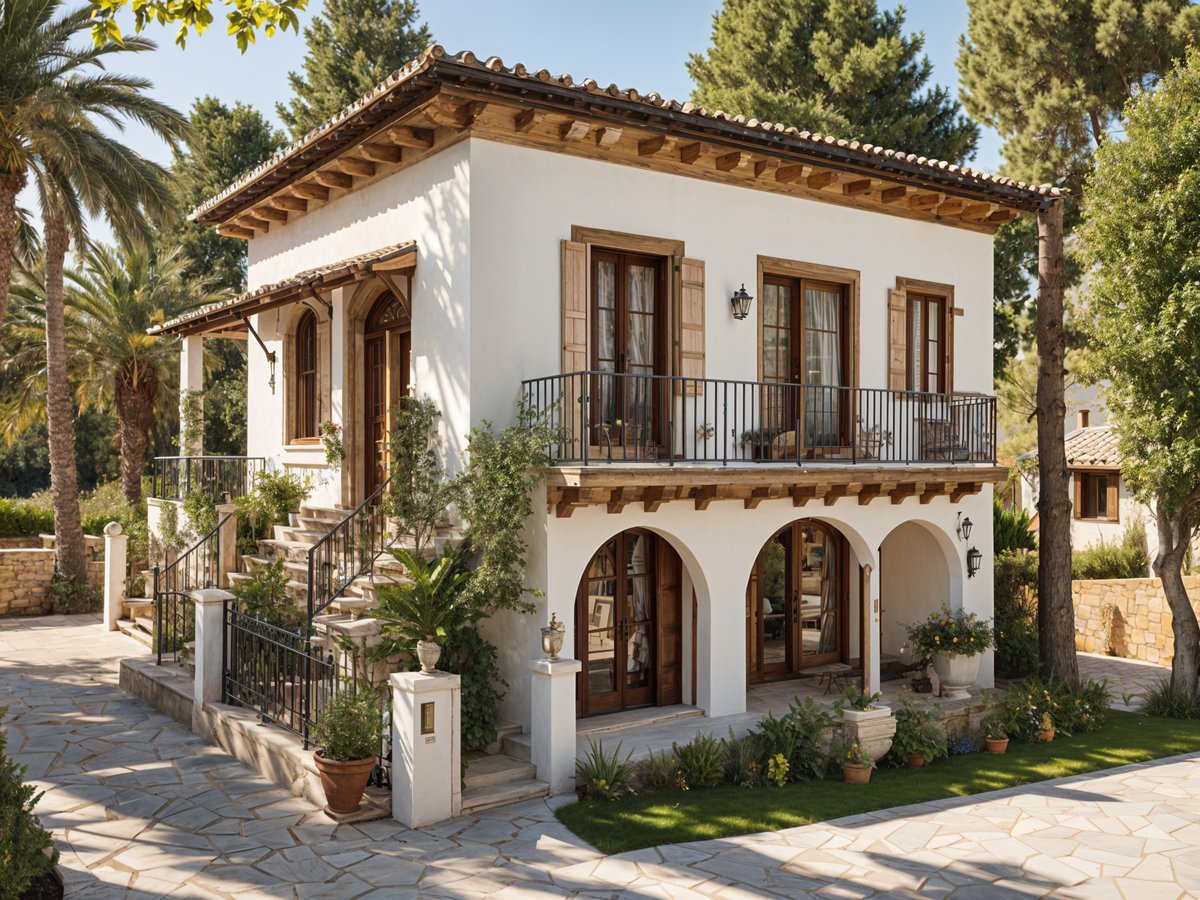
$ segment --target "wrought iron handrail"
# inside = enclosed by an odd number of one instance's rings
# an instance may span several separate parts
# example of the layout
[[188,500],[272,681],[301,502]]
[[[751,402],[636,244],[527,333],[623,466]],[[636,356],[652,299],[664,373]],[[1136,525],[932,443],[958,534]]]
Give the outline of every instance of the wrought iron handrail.
[[183,500],[194,490],[202,490],[214,501],[243,495],[250,490],[255,474],[265,468],[266,460],[262,457],[236,456],[161,456],[154,459],[151,497],[166,500]]
[[932,393],[871,388],[582,371],[523,381],[523,403],[548,422],[555,436],[547,449],[552,462],[588,464],[623,462],[700,463],[727,465],[731,463],[852,464],[864,463],[995,464],[996,397],[961,393]]
[[164,568],[156,563],[152,571],[153,598],[155,609],[155,641],[157,663],[161,665],[165,649],[177,663],[179,649],[194,631],[194,616],[193,605],[188,592],[196,589],[213,587],[218,582],[220,562],[220,536],[222,529],[235,513],[228,513],[219,519],[214,527]]
[[376,558],[394,544],[399,537],[397,533],[388,534],[387,519],[381,499],[394,477],[394,472],[364,501],[310,547],[307,554],[308,579],[307,606],[309,624],[359,577],[373,573]]

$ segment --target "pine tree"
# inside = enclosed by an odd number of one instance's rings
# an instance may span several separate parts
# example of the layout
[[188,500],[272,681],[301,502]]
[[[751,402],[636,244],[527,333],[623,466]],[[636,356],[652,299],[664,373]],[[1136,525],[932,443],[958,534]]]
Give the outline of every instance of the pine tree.
[[713,18],[712,45],[706,54],[692,54],[686,66],[696,85],[692,98],[699,105],[852,140],[859,140],[956,162],[971,158],[978,142],[978,127],[962,114],[958,103],[942,86],[927,87],[933,66],[922,53],[924,35],[903,35],[904,10],[879,12],[875,0],[727,0]]
[[328,0],[321,15],[316,17],[304,32],[308,50],[304,60],[304,75],[293,72],[288,75],[295,96],[286,104],[277,104],[277,112],[295,139],[318,126],[380,82],[393,71],[412,60],[432,42],[425,24],[417,24],[419,10],[415,0]]

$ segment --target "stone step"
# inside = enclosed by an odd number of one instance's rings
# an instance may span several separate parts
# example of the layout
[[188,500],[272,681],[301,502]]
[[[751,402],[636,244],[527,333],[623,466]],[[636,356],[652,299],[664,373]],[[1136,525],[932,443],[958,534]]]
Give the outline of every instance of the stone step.
[[466,815],[526,800],[549,795],[549,785],[545,782],[533,779],[468,789],[462,791],[462,814]]
[[369,611],[378,608],[378,602],[360,597],[349,597],[344,595],[332,600],[327,609],[333,613],[350,615],[353,619]]
[[152,634],[142,629],[134,620],[126,618],[117,620],[118,631],[137,641],[149,649],[153,649],[153,641]]
[[663,724],[681,719],[703,716],[703,711],[696,707],[679,704],[665,707],[654,707],[632,710],[584,719],[578,720],[576,732],[579,737],[602,735],[631,728]]
[[[287,583],[287,589],[292,596],[301,599],[307,599],[308,586],[307,582],[290,579]],[[253,577],[246,573],[229,572],[228,576],[231,586],[247,582]]]
[[316,543],[328,533],[327,531],[313,530],[298,526],[281,526],[279,531],[283,539],[311,545]]
[[504,752],[502,744],[506,736],[520,734],[521,728],[518,724],[502,722],[496,727],[497,735],[494,741],[483,749],[484,753],[494,755]]
[[[284,559],[284,570],[288,573],[291,580],[307,583],[308,571],[307,561],[299,561]],[[275,560],[267,557],[247,554],[242,556],[244,574],[251,574],[254,569],[266,567],[272,564]]]
[[300,542],[277,539],[258,540],[259,550],[258,555],[272,559],[281,557],[290,561],[307,562],[307,555],[311,545]]
[[303,528],[319,533],[326,534],[339,524],[337,521],[329,521],[325,519],[311,517],[301,514],[298,518],[298,525]]
[[532,763],[502,754],[490,755],[476,751],[470,755],[463,783],[464,791],[480,788],[533,780],[536,772]]
[[339,507],[325,507],[306,504],[301,504],[299,512],[300,517],[320,520],[331,525],[336,525],[345,519],[353,510]]
[[133,620],[138,614],[147,615],[153,618],[154,612],[154,601],[150,598],[125,598],[122,602],[122,617],[128,619]]
[[133,624],[143,632],[148,635],[153,635],[155,630],[155,620],[152,612],[149,614],[142,613],[135,616],[132,620]]
[[507,755],[527,762],[531,760],[531,735],[523,733],[515,732],[504,736],[501,741],[502,750]]

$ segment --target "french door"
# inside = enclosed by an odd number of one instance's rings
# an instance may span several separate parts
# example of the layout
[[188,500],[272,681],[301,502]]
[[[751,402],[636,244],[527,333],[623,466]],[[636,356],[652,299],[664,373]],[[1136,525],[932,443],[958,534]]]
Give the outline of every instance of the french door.
[[785,527],[772,538],[759,554],[748,585],[746,609],[748,681],[753,682],[789,677],[814,666],[843,661],[846,594],[846,557],[843,538],[836,532],[820,523],[801,521]]
[[665,265],[661,258],[593,249],[591,256],[592,339],[590,368],[598,373],[591,386],[592,443],[602,454],[619,447],[625,456],[655,455],[654,449],[662,445],[662,419],[667,396],[651,377],[666,373]]
[[847,445],[849,405],[841,388],[847,385],[848,339],[848,304],[844,286],[815,280],[765,275],[763,281],[762,369],[764,386],[764,427],[786,437],[778,444],[787,456],[797,452],[797,443],[804,455],[828,455]]
[[387,479],[389,470],[388,447],[392,411],[407,395],[409,384],[411,337],[409,318],[401,305],[391,294],[385,294],[374,306],[366,321],[364,336],[364,350],[365,460],[364,499],[374,493]]
[[610,539],[594,555],[580,585],[576,611],[577,654],[582,663],[578,699],[582,717],[647,705],[679,703],[682,690],[682,614],[680,584],[681,561],[670,545],[649,531],[629,530]]

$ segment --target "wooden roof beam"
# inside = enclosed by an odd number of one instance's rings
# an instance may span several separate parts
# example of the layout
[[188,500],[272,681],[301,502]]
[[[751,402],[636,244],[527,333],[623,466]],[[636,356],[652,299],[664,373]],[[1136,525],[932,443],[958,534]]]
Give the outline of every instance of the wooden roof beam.
[[352,176],[365,177],[370,177],[375,174],[376,168],[374,162],[350,156],[342,156],[332,162],[332,166],[340,171]]
[[679,158],[681,163],[691,165],[697,162],[703,154],[704,150],[703,144],[699,142],[694,142],[681,147],[679,151]]
[[258,231],[265,232],[269,230],[269,222],[253,215],[245,215],[234,221],[239,225]]
[[616,145],[620,139],[623,133],[623,128],[607,126],[598,129],[596,133],[596,143],[598,147],[605,148],[610,148]]
[[562,125],[560,129],[560,139],[566,142],[576,142],[581,141],[586,137],[590,130],[590,124],[583,120],[572,120]]
[[668,153],[675,148],[678,139],[673,136],[658,135],[637,142],[637,153],[639,157],[651,157],[661,153]]
[[706,510],[710,504],[717,496],[717,489],[716,485],[704,485],[697,488],[693,493],[694,508],[698,511]]
[[267,205],[263,205],[255,208],[255,214],[271,222],[284,223],[288,222],[288,215],[286,211],[277,209],[272,206]]
[[715,166],[718,171],[728,172],[738,170],[743,168],[749,164],[751,156],[748,152],[740,151],[735,151],[718,157],[715,161]]
[[884,485],[880,484],[864,484],[858,494],[858,503],[861,507],[869,505],[871,501],[880,496],[883,491]]
[[820,190],[832,185],[836,184],[838,175],[830,171],[821,171],[808,175],[806,182],[807,186],[811,189]]
[[921,505],[926,505],[932,501],[935,497],[945,494],[948,486],[946,483],[931,483],[926,485],[925,489],[921,492],[919,501]]
[[905,198],[907,194],[908,188],[904,186],[897,186],[883,189],[880,194],[880,202],[887,204],[897,203]]
[[956,215],[962,212],[967,204],[962,200],[955,198],[948,198],[938,205],[935,212],[939,216]]
[[541,110],[531,108],[522,110],[515,115],[513,124],[514,130],[520,133],[525,133],[531,131],[544,117],[545,113]]
[[961,218],[972,221],[985,219],[994,208],[992,203],[987,202],[975,203],[966,205],[962,211]]
[[754,163],[754,173],[756,178],[760,178],[776,170],[779,166],[779,160],[772,158],[759,160]]
[[399,126],[394,126],[387,129],[387,135],[398,146],[421,150],[433,148],[435,137],[434,129],[417,127]]
[[466,103],[450,105],[433,104],[426,108],[425,113],[427,118],[437,125],[462,130],[471,127],[488,106],[486,101],[472,101]]
[[918,210],[930,209],[937,206],[942,201],[942,194],[935,192],[914,193],[908,200],[909,209]]
[[622,512],[625,507],[634,501],[634,489],[629,487],[617,487],[612,489],[606,504],[608,514],[618,514]]
[[660,508],[662,503],[672,498],[667,495],[667,488],[660,485],[652,485],[646,487],[643,492],[642,500],[643,504],[643,510],[648,513],[656,512]]
[[868,178],[846,182],[842,186],[842,193],[845,195],[851,195],[864,194],[870,191],[872,184],[872,180]]
[[817,496],[817,490],[815,486],[801,485],[792,486],[791,493],[792,502],[794,507],[802,507]]
[[901,483],[890,491],[890,500],[893,505],[900,505],[907,497],[922,493],[924,490],[924,483]]
[[804,177],[807,173],[811,171],[811,167],[804,165],[781,165],[775,172],[775,181],[784,184],[796,182]]
[[342,172],[329,170],[324,170],[313,173],[313,177],[319,184],[328,188],[345,189],[351,188],[353,184],[353,178],[349,175]]
[[253,230],[230,223],[217,226],[218,233],[228,237],[243,239],[248,240],[253,238],[257,235]]
[[402,148],[394,144],[370,142],[359,145],[358,151],[365,159],[375,162],[393,164],[401,162],[402,158]]
[[320,185],[308,183],[299,183],[294,185],[290,188],[291,192],[302,198],[308,200],[327,201],[329,196],[329,189]]
[[275,207],[289,211],[296,212],[306,212],[308,207],[308,200],[286,194],[273,197],[269,202]]
[[750,497],[743,501],[745,509],[755,509],[763,500],[774,499],[784,496],[785,492],[784,486],[780,485],[770,485],[763,487],[758,487],[753,489]]
[[980,485],[975,482],[964,482],[958,484],[950,494],[950,499],[952,503],[958,502],[965,495],[977,493],[980,489]]

